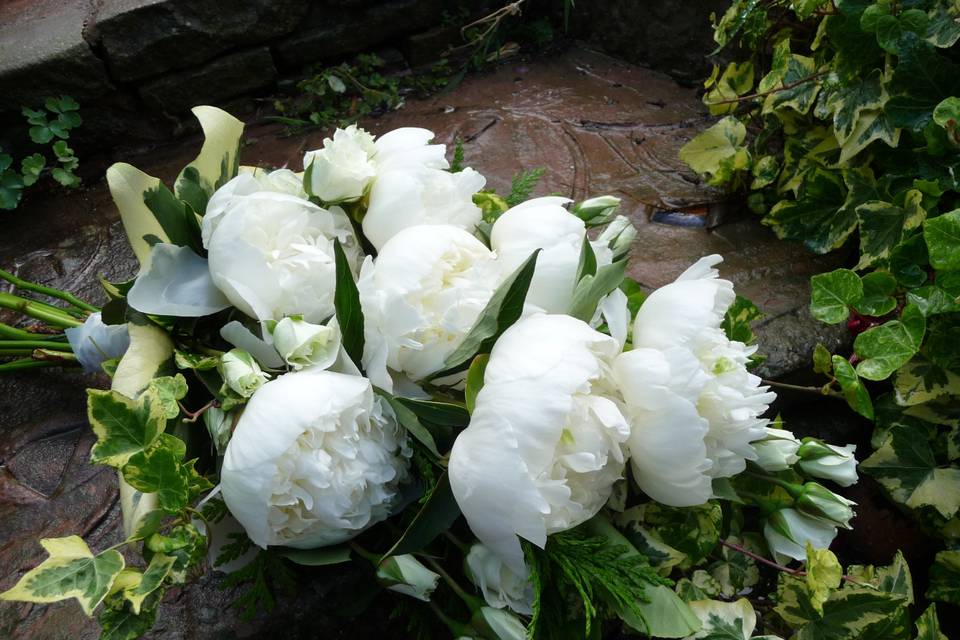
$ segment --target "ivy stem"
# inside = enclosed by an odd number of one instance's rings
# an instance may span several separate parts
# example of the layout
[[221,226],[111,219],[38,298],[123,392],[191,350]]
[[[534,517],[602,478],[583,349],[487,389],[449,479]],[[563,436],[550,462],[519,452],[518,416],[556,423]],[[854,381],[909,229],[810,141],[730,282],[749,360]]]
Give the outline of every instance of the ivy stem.
[[7,308],[43,321],[53,326],[67,328],[81,326],[83,322],[69,315],[65,310],[37,301],[25,299],[9,293],[0,292],[0,308]]
[[797,385],[779,382],[763,378],[762,383],[769,386],[788,390],[814,394],[829,397],[842,398],[843,396],[837,392],[819,387]]
[[83,311],[91,313],[99,311],[98,308],[79,299],[67,292],[61,290],[40,285],[24,280],[4,270],[0,269],[0,278],[9,282],[19,289],[38,293],[62,300]]
[[421,558],[425,560],[436,573],[440,575],[457,596],[461,598],[470,610],[474,612],[483,606],[478,598],[466,592],[443,568],[436,560],[424,554],[418,554]]
[[193,423],[209,409],[218,407],[219,405],[216,399],[211,399],[210,401],[195,411],[189,411],[182,402],[178,402],[178,404],[181,409],[187,416],[183,421],[185,423]]
[[[721,544],[756,561],[780,571],[796,577],[804,577],[808,574],[800,569],[792,569],[768,559],[760,555],[750,551],[742,546],[725,540],[721,540]],[[860,584],[857,580],[850,576],[846,575],[840,577],[845,581],[856,584]]]

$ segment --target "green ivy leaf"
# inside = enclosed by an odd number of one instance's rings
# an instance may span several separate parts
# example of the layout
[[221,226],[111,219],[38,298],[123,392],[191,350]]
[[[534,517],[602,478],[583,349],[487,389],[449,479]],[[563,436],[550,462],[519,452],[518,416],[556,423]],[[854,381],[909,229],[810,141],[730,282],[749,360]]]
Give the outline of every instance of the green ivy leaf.
[[156,493],[160,508],[170,513],[178,512],[203,490],[211,488],[211,484],[200,476],[193,467],[193,461],[182,462],[187,446],[177,437],[164,433],[147,449],[131,456],[121,470],[124,478],[133,488],[145,493]]
[[960,219],[960,208],[925,221],[923,227],[923,233],[929,253],[930,264],[936,269],[945,270],[960,270]]
[[959,80],[958,66],[939,54],[935,48],[912,33],[905,33],[902,38],[898,51],[898,62],[889,85],[889,90],[892,96],[884,108],[892,126],[920,131],[931,119],[935,108],[943,99],[956,94]]
[[886,490],[895,501],[913,509],[930,506],[937,510],[943,517],[948,519],[954,516],[960,508],[960,470],[954,467],[940,468],[937,464],[927,439],[917,436],[916,430],[896,424],[890,429],[885,443],[859,466],[862,470],[875,478]]
[[858,335],[854,343],[854,350],[863,360],[855,367],[860,376],[869,380],[884,380],[912,358],[919,350],[926,328],[926,322],[920,310],[915,305],[906,305],[899,320],[894,320],[872,328]]
[[811,278],[811,297],[810,310],[813,317],[828,324],[835,324],[846,321],[849,315],[849,307],[857,303],[864,297],[864,287],[862,281],[853,271],[846,269],[838,269],[831,272],[816,275]]
[[930,583],[925,595],[929,599],[956,605],[960,603],[960,550],[939,551],[930,572]]
[[92,554],[84,541],[78,536],[42,539],[40,543],[50,556],[39,565],[26,573],[14,587],[0,595],[0,599],[26,602],[47,603],[73,598],[77,599],[86,615],[91,617],[94,610],[105,598],[125,565],[123,557],[117,550],[108,550],[96,556]]
[[861,382],[857,372],[848,360],[838,355],[833,355],[832,360],[834,375],[848,404],[854,411],[870,420],[874,419],[874,410],[869,393]]
[[862,315],[877,317],[883,316],[894,310],[897,305],[896,299],[892,297],[896,289],[896,279],[888,273],[880,271],[876,271],[866,275],[861,278],[864,294],[860,300],[852,306]]

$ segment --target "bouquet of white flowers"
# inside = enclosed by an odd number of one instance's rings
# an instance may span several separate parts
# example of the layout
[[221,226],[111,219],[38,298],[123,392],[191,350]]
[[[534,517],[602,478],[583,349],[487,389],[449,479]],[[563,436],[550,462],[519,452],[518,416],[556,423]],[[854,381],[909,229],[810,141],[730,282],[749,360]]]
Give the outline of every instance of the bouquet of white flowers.
[[[184,583],[206,566],[242,573],[261,553],[309,566],[372,561],[381,587],[427,603],[454,636],[492,639],[593,637],[605,619],[618,619],[637,632],[660,637],[693,637],[742,604],[708,603],[672,585],[671,573],[694,567],[722,543],[753,558],[805,559],[811,547],[827,547],[840,526],[849,526],[852,504],[807,476],[849,485],[857,480],[852,448],[802,441],[763,416],[775,397],[750,370],[756,356],[748,323],[751,308],[717,272],[720,256],[706,256],[649,297],[624,273],[635,230],[612,195],[582,201],[484,191],[485,178],[473,169],[451,165],[429,130],[403,127],[376,138],[355,125],[340,130],[304,158],[303,173],[240,166],[241,122],[212,106],[194,109],[207,138],[198,157],[180,172],[172,189],[128,164],[112,165],[106,176],[141,271],[132,281],[104,284],[110,301],[100,309],[36,284],[32,290],[61,298],[69,308],[4,294],[0,302],[59,328],[41,348],[23,341],[10,370],[38,358],[108,372],[111,390],[89,390],[89,419],[97,438],[90,460],[117,470],[124,520],[123,541],[94,553],[78,536],[40,541],[50,556],[1,597],[37,603],[75,598],[88,616],[98,609],[106,638],[133,638],[150,628],[166,588]],[[747,572],[721,587],[729,597],[751,586]],[[731,540],[747,540],[747,521],[757,527],[750,549]],[[132,562],[119,548],[142,551],[142,562]],[[10,344],[24,337],[7,327]]]

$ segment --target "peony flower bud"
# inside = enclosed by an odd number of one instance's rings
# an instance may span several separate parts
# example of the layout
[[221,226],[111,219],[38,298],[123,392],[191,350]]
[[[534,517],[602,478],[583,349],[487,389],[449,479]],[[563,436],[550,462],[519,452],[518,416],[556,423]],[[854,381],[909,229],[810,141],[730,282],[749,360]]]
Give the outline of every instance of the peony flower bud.
[[771,472],[786,470],[798,461],[797,451],[800,446],[800,441],[795,438],[791,431],[767,427],[766,434],[763,438],[752,443],[757,456],[754,462],[766,471]]
[[490,607],[500,609],[506,607],[521,615],[531,615],[534,595],[533,586],[528,576],[519,575],[513,571],[485,545],[477,543],[470,548],[465,560],[466,574],[483,595],[484,599]]
[[806,559],[806,546],[808,542],[816,549],[827,549],[836,535],[837,527],[823,520],[807,516],[792,508],[785,508],[775,512],[768,517],[764,527],[764,534],[769,548],[777,562],[784,562],[786,557],[802,561]]
[[100,312],[96,312],[89,315],[81,326],[68,328],[64,331],[74,354],[86,372],[101,372],[101,365],[104,361],[122,357],[130,343],[127,325],[108,325],[103,323]]
[[838,526],[851,529],[849,522],[855,515],[852,508],[856,503],[832,492],[825,487],[815,482],[807,482],[800,493],[796,498],[796,508],[807,515],[829,521]]
[[306,152],[303,162],[306,177],[309,177],[310,193],[324,202],[333,203],[354,201],[361,198],[376,174],[376,167],[372,157],[376,152],[373,136],[354,124],[344,129],[337,128],[332,139],[324,138],[322,149]]
[[436,587],[440,578],[438,574],[428,569],[410,554],[392,556],[378,566],[377,579],[390,590],[412,597],[425,602],[429,602],[432,594]]
[[270,378],[263,372],[257,362],[248,352],[241,349],[232,349],[221,357],[219,368],[224,381],[224,385],[243,397],[248,398]]
[[276,350],[288,365],[297,370],[310,366],[326,369],[334,363],[339,353],[340,345],[339,330],[335,323],[326,326],[308,323],[298,316],[284,318],[277,322],[268,322]]
[[831,480],[844,487],[850,486],[858,482],[857,463],[855,456],[856,445],[850,444],[843,447],[834,446],[813,438],[804,438],[797,454],[800,458],[799,465],[800,469],[814,477]]
[[604,224],[612,220],[619,208],[621,199],[611,195],[606,195],[588,199],[574,206],[572,212],[590,226],[596,226]]

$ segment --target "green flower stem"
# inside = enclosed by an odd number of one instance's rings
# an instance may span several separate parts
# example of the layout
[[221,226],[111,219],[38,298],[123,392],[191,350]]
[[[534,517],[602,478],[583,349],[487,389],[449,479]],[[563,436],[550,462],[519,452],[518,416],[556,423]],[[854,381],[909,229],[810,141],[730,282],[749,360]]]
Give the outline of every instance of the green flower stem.
[[0,363],[0,374],[5,373],[32,369],[56,367],[60,366],[58,363],[44,360],[35,360],[31,358],[24,358],[5,363]]
[[469,625],[458,622],[446,614],[436,603],[431,600],[428,604],[435,614],[450,630],[454,637],[472,637],[474,630]]
[[0,278],[9,282],[19,289],[38,293],[62,300],[83,311],[92,313],[100,310],[100,309],[81,300],[69,293],[58,289],[47,287],[26,281],[4,270],[0,269]]
[[788,482],[766,474],[748,470],[744,472],[744,474],[780,486],[788,492],[792,498],[796,499],[805,491],[803,486]]
[[35,349],[32,354],[33,358],[38,360],[55,362],[62,365],[69,364],[78,364],[78,358],[71,352],[60,351],[43,348],[39,349]]
[[17,340],[34,340],[38,339],[53,340],[66,340],[65,334],[60,333],[48,333],[32,331],[14,327],[0,323],[0,339]]
[[451,589],[465,603],[473,614],[485,605],[480,599],[466,592],[443,568],[435,559],[423,554],[418,554],[431,568],[434,571],[441,576]]
[[27,347],[23,348],[0,348],[0,357],[17,356],[23,357],[24,356],[30,356],[34,349]]
[[465,556],[469,551],[470,546],[463,542],[453,534],[449,531],[444,531],[443,534],[452,544],[454,544]]
[[0,339],[0,349],[18,349],[22,348],[41,349],[48,349],[66,351],[72,351],[68,342],[63,342],[42,340],[38,340],[36,335],[32,335],[34,339],[28,340],[24,339],[6,340]]
[[0,308],[10,309],[45,322],[50,325],[63,328],[80,327],[84,322],[73,317],[63,310],[41,302],[25,299],[8,293],[0,292]]

